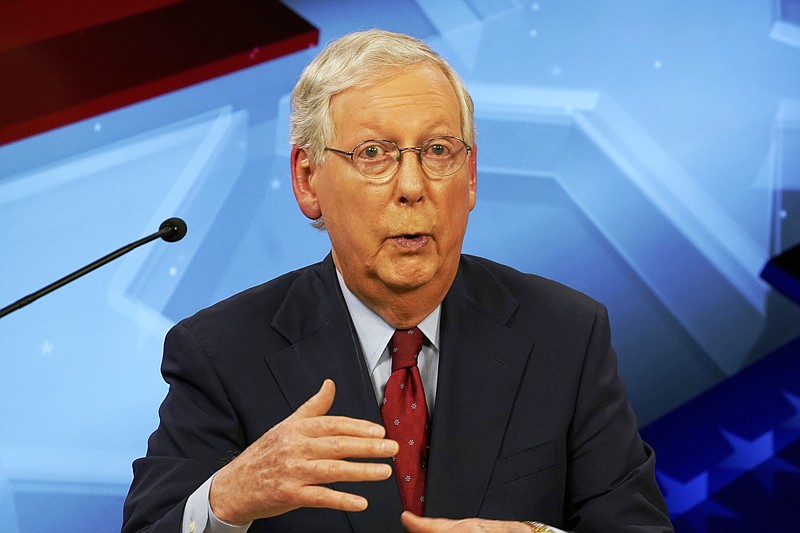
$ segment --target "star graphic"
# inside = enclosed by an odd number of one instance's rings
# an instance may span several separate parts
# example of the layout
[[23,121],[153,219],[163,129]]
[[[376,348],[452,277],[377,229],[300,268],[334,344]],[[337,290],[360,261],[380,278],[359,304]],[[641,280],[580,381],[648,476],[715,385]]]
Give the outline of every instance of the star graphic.
[[787,391],[783,390],[782,393],[787,400],[792,406],[796,411],[794,416],[784,422],[783,427],[791,428],[796,429],[800,429],[800,397],[797,396]]
[[753,469],[768,460],[774,456],[774,431],[769,431],[763,434],[752,441],[749,441],[720,428],[720,432],[734,450],[732,454],[718,465],[722,468],[735,470],[748,471]]
[[52,355],[54,347],[54,345],[48,340],[50,339],[45,339],[41,346],[40,346],[42,354],[48,355]]
[[800,469],[788,462],[778,457],[773,457],[762,464],[757,468],[753,470],[753,474],[767,493],[771,495],[775,494],[775,474],[778,472],[785,472],[797,474],[800,473]]
[[725,517],[734,519],[739,518],[737,514],[727,508],[712,500],[707,500],[695,507],[682,518],[692,527],[691,531],[704,532],[710,532],[706,526],[707,518],[712,516],[719,517]]
[[687,483],[683,483],[659,471],[656,472],[659,484],[664,492],[664,496],[668,507],[674,516],[678,516],[686,512],[709,498],[708,485],[709,476],[707,471],[703,472],[691,479]]

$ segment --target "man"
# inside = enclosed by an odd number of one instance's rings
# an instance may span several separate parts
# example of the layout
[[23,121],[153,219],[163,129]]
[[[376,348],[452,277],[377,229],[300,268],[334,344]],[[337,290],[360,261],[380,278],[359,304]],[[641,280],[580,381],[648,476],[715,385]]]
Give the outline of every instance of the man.
[[[472,101],[455,72],[422,42],[404,35],[370,31],[348,35],[330,44],[303,72],[292,98],[292,184],[301,211],[328,232],[333,249],[324,262],[293,272],[226,300],[178,324],[167,336],[162,371],[171,388],[160,410],[161,424],[149,441],[147,457],[134,462],[134,479],[125,507],[123,532],[267,531],[521,531],[672,531],[654,476],[652,451],[641,441],[617,371],[604,307],[561,285],[460,253],[470,211],[475,207],[477,182]],[[394,370],[403,358],[412,362]]]

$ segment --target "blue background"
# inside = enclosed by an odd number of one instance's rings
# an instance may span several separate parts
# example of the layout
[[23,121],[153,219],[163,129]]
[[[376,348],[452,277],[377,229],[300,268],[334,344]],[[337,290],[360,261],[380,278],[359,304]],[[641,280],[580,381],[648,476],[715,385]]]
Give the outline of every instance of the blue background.
[[[782,517],[776,494],[797,496],[800,393],[797,389],[800,309],[758,278],[765,261],[800,241],[800,1],[578,1],[430,0],[382,2],[292,0],[284,2],[319,29],[321,44],[353,30],[380,27],[422,37],[459,70],[475,100],[479,151],[479,191],[464,250],[562,281],[606,303],[610,311],[621,370],[646,435],[660,455],[659,478],[680,530],[730,531],[746,522],[747,490],[757,490],[773,506],[756,518]],[[158,373],[164,333],[175,321],[230,294],[322,258],[330,248],[326,235],[311,228],[294,203],[288,173],[288,96],[301,70],[319,49],[314,48],[20,141],[0,148],[0,305],[8,304],[107,253],[156,230],[163,219],[179,215],[188,222],[189,234],[177,244],[152,243],[0,321],[0,523],[11,533],[118,530],[133,459],[143,454],[166,388]],[[724,496],[749,476],[758,481],[732,496]],[[755,473],[769,463],[768,483]],[[791,477],[775,482],[776,470]]]

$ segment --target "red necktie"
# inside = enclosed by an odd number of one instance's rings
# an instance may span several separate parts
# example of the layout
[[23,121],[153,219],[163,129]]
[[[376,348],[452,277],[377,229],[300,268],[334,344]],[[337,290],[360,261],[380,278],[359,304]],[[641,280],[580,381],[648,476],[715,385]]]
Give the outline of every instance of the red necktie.
[[395,473],[404,509],[423,516],[426,478],[426,464],[428,453],[428,415],[423,387],[417,363],[417,358],[425,336],[415,327],[409,330],[397,330],[392,337],[392,372],[387,383],[381,408],[381,413],[389,438],[398,442],[400,447],[398,454],[393,460]]

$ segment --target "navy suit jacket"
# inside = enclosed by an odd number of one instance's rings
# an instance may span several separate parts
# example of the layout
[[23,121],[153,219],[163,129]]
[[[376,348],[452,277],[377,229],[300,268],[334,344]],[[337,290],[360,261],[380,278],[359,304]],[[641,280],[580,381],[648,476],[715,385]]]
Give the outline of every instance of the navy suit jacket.
[[[654,453],[641,439],[618,372],[605,308],[590,298],[556,283],[475,257],[462,256],[458,274],[442,305],[439,379],[432,428],[425,515],[452,518],[474,517],[541,521],[567,530],[607,532],[671,531],[664,502],[654,479]],[[217,304],[176,325],[167,336],[162,371],[171,388],[160,409],[160,425],[149,440],[147,456],[134,462],[134,480],[125,504],[123,531],[178,532],[186,498],[218,469],[307,400],[327,377],[334,380],[338,390],[330,413],[381,422],[380,411],[330,256],[321,263],[287,274]],[[335,489],[364,495],[370,503],[361,513],[302,508],[275,518],[253,522],[250,532],[400,532],[401,501],[394,477],[382,482],[334,483]]]

